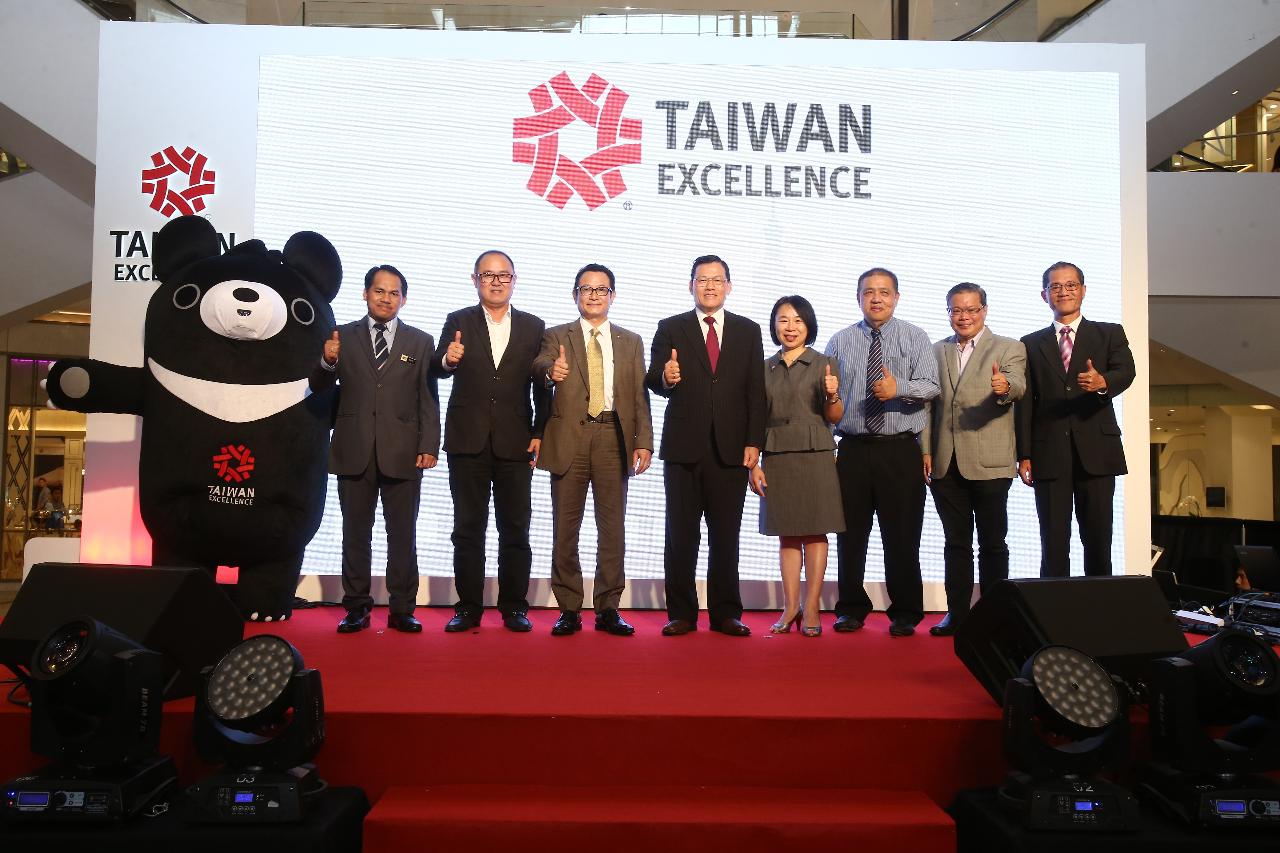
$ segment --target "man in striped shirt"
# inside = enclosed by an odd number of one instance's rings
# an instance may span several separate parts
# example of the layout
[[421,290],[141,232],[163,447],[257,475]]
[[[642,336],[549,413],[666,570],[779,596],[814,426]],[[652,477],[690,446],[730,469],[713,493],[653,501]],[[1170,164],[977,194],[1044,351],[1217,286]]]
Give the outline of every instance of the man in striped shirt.
[[898,277],[886,268],[872,268],[858,278],[859,297],[864,320],[833,335],[825,353],[837,359],[840,369],[840,395],[846,402],[844,415],[837,426],[837,465],[847,530],[838,536],[839,571],[835,631],[850,632],[861,629],[873,606],[863,586],[867,549],[873,518],[878,520],[882,539],[892,636],[910,636],[923,616],[923,597],[919,553],[925,498],[925,478],[919,437],[928,416],[927,402],[939,394],[936,359],[926,331],[892,316],[899,299]]

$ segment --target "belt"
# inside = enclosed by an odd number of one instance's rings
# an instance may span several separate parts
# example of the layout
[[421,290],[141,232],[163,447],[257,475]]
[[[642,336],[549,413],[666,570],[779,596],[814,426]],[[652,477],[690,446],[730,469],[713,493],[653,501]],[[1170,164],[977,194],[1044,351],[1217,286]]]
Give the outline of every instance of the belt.
[[915,433],[907,431],[891,434],[851,434],[841,431],[836,434],[843,440],[850,440],[862,442],[879,442],[894,441],[908,439],[915,440]]
[[615,412],[611,410],[606,410],[601,412],[596,416],[587,416],[588,421],[596,423],[616,423],[617,420]]

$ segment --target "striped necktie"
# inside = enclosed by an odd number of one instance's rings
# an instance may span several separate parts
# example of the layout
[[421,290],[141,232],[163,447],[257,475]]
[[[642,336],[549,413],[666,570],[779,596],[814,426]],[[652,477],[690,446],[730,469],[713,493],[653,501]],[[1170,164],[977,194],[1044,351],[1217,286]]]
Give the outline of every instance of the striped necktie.
[[380,370],[385,364],[387,360],[389,352],[389,348],[384,334],[387,328],[386,324],[380,323],[375,323],[373,327],[376,332],[374,340],[374,359],[376,368]]
[[1071,337],[1072,330],[1070,326],[1063,326],[1060,332],[1060,353],[1064,371],[1069,373],[1069,369],[1073,351],[1073,345]]
[[871,341],[868,354],[866,377],[866,396],[864,408],[864,418],[865,428],[868,433],[875,434],[883,433],[885,428],[885,405],[874,393],[873,385],[882,378],[882,368],[884,364],[882,352],[881,331],[874,328],[871,332]]

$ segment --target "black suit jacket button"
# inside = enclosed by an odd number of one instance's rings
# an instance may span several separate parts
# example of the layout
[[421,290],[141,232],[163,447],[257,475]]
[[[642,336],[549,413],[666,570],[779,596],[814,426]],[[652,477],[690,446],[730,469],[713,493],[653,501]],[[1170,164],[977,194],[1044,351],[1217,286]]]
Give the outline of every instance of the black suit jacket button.
[[1072,386],[1066,384],[1065,389],[1068,392],[1072,391]]

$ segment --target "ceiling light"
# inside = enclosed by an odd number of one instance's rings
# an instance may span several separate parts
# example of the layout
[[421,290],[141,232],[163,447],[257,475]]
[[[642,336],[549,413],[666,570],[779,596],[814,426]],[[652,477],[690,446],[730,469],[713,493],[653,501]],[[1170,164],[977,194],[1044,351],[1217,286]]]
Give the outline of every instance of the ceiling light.
[[1250,407],[1256,410],[1273,410],[1273,406],[1265,404],[1254,404]]
[[1231,93],[1232,96],[1238,95],[1239,94],[1239,90],[1233,90]]

